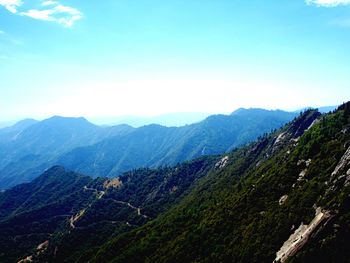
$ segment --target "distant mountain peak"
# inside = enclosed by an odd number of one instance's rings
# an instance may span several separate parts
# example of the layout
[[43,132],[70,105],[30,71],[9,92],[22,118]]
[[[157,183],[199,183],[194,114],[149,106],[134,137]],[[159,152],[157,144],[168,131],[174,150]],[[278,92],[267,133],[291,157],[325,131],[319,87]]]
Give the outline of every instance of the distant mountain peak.
[[5,129],[15,131],[21,131],[33,125],[34,124],[38,123],[38,121],[34,119],[28,118],[29,119],[24,119],[19,121],[13,125],[9,127],[3,129]]
[[17,123],[13,125],[13,127],[26,125],[30,125],[39,122],[36,120],[31,118],[27,118],[22,120],[21,120],[17,122]]
[[270,110],[259,108],[241,108],[243,107],[239,108],[231,113],[231,115],[247,114],[252,113],[258,113],[275,112],[284,112],[281,110]]
[[[265,132],[280,127],[295,117],[297,113],[269,111],[260,109],[241,109],[247,113],[235,115],[213,115],[200,122],[181,127],[169,127],[153,124],[136,129],[132,129],[128,126],[101,127],[95,126],[83,118],[76,118],[55,116],[37,123],[16,137],[14,151],[3,162],[3,170],[0,177],[0,187],[7,188],[15,183],[22,182],[39,175],[45,169],[55,164],[60,164],[69,169],[95,176],[112,176],[131,169],[147,166],[155,167],[161,165],[169,165],[201,156],[211,154],[218,154],[252,141]],[[11,162],[15,162],[16,166],[7,167]],[[19,161],[25,157],[26,162]]]
[[64,120],[62,121],[69,120],[76,120],[88,122],[88,120],[86,118],[82,117],[67,117],[56,115],[55,115],[45,120]]
[[96,126],[96,125],[88,121],[86,118],[82,117],[65,117],[56,115],[44,120],[39,123],[59,125],[68,125],[66,124],[75,125],[81,125],[92,126]]

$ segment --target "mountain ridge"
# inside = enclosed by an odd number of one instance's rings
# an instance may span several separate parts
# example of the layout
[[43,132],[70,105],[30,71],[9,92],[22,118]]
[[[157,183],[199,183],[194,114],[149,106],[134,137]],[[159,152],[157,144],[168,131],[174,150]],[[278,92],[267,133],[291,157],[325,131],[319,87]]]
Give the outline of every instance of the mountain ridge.
[[[350,168],[350,158],[346,158],[348,150],[344,143],[349,142],[350,103],[341,106],[336,113],[321,117],[318,112],[307,111],[292,124],[271,135],[262,137],[256,142],[233,153],[228,158],[237,160],[228,162],[221,172],[204,178],[200,185],[178,205],[169,210],[151,224],[147,224],[135,230],[116,237],[94,252],[92,262],[166,262],[271,262],[278,259],[278,254],[283,244],[293,237],[293,233],[297,233],[298,226],[308,222],[313,223],[319,215],[327,215],[319,219],[327,218],[317,230],[309,228],[313,236],[305,235],[309,239],[298,241],[286,258],[292,262],[347,262],[348,254],[347,244],[350,238],[350,233],[346,228],[349,223],[349,186],[343,174]],[[314,122],[316,118],[320,118],[318,124]],[[299,133],[304,128],[304,134]],[[333,224],[327,224],[331,219]]]
[[[49,234],[37,236],[38,231],[34,224],[27,225],[25,247],[1,246],[0,257],[18,259],[29,257],[35,262],[270,262],[280,259],[295,262],[347,262],[349,254],[347,246],[350,239],[348,227],[350,223],[350,180],[347,175],[350,165],[350,102],[339,107],[337,111],[323,115],[314,110],[307,110],[279,129],[268,134],[261,135],[257,140],[223,155],[206,156],[171,167],[132,170],[116,178],[87,178],[75,190],[63,194],[53,203],[45,204],[46,197],[37,203],[30,200],[28,210],[15,215],[16,221],[10,218],[0,219],[0,230],[3,235],[2,243],[20,234],[23,229],[14,228],[17,222],[32,222],[31,218],[41,221],[56,205],[65,204],[61,209],[72,211],[68,217],[59,219],[52,217],[46,222]],[[4,205],[4,196],[18,197],[14,187],[0,194],[0,212]],[[61,190],[54,183],[46,189],[47,196]],[[61,177],[42,176],[35,182],[55,180]],[[47,171],[66,173],[66,169],[57,166]],[[41,213],[31,207],[35,204],[39,205]],[[26,184],[18,187],[34,190]],[[74,196],[74,202],[66,202],[70,196]],[[81,176],[73,173],[75,179]],[[291,242],[291,237],[298,242]]]
[[205,155],[221,153],[243,144],[254,139],[263,133],[279,127],[294,117],[297,113],[263,111],[259,116],[246,114],[242,116],[218,115],[211,116],[200,122],[180,127],[166,127],[158,125],[149,125],[138,128],[133,128],[126,125],[121,125],[110,127],[100,127],[89,122],[84,118],[70,118],[55,116],[32,125],[18,134],[16,138],[7,143],[0,144],[0,188],[4,189],[19,183],[29,181],[39,175],[46,169],[56,164],[64,166],[72,170],[94,176],[114,176],[131,169],[143,167],[154,167],[172,164]]
[[[122,137],[108,139],[90,147],[85,147],[78,148],[67,154],[60,157],[56,164],[65,166],[73,170],[92,175],[99,176],[103,175],[112,176],[131,169],[139,167],[155,167],[161,165],[170,165],[204,155],[219,154],[250,141],[265,132],[269,132],[271,129],[278,128],[296,115],[292,113],[260,110],[258,114],[250,113],[231,115],[213,115],[198,123],[177,128],[173,127],[166,127],[158,125],[149,125],[138,128],[132,133],[127,134]],[[145,148],[146,142],[151,142],[152,144]],[[108,160],[112,156],[119,161]],[[133,165],[134,160],[138,162],[137,166]],[[135,159],[133,155],[135,153],[139,154]],[[84,155],[84,160],[79,157]],[[94,164],[93,168],[90,164]]]

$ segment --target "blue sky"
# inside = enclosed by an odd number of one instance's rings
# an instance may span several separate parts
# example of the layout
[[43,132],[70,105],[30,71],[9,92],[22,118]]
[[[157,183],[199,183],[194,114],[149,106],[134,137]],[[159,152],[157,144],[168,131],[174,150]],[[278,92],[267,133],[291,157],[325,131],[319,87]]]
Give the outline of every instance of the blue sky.
[[273,0],[269,1],[257,0],[106,0],[102,1],[92,0],[51,1],[35,0],[0,0],[0,92],[1,120],[9,120],[27,117],[43,118],[55,115],[92,117],[126,115],[154,115],[175,112],[230,112],[239,107],[253,107],[295,109],[307,106],[318,106],[339,104],[349,99],[350,91],[350,0]]

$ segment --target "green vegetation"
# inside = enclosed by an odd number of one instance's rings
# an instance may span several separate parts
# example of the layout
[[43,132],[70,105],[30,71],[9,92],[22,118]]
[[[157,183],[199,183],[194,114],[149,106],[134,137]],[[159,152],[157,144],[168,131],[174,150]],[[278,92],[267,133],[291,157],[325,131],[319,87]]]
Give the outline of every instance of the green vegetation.
[[65,171],[62,167],[53,167],[41,176],[30,183],[17,186],[12,189],[0,194],[0,262],[13,262],[21,257],[31,253],[34,247],[48,239],[59,227],[62,222],[78,211],[80,207],[85,205],[90,201],[92,197],[90,193],[76,191],[93,180],[89,177]]
[[[309,223],[315,214],[314,206],[321,206],[325,209],[329,209],[334,216],[319,235],[314,236],[306,246],[294,259],[299,262],[312,262],[316,259],[320,262],[346,262],[350,255],[347,245],[350,240],[348,228],[350,212],[349,207],[349,186],[340,181],[341,188],[328,194],[334,183],[330,178],[334,169],[349,145],[349,104],[345,104],[333,114],[321,117],[319,122],[312,127],[296,142],[300,130],[307,128],[306,122],[311,122],[319,115],[312,111],[307,111],[283,130],[262,138],[255,144],[232,153],[230,165],[223,170],[210,173],[199,182],[195,189],[178,204],[153,221],[141,227],[112,239],[96,252],[93,262],[242,262],[272,262],[281,246],[302,222]],[[286,132],[282,142],[277,143],[276,138],[282,132]],[[278,200],[284,195],[289,195],[284,204],[280,205]],[[308,167],[300,160],[312,159]],[[301,171],[307,168],[305,176],[300,178]]]
[[[121,186],[106,188],[107,178],[98,178],[94,180],[89,177],[66,171],[63,167],[55,166],[29,184],[20,185],[0,194],[0,230],[2,234],[0,240],[0,262],[12,262],[33,254],[36,261],[44,257],[50,258],[50,262],[71,262],[80,259],[83,254],[101,245],[111,238],[142,225],[156,217],[187,194],[198,179],[206,175],[217,161],[219,157],[205,157],[173,167],[167,167],[156,169],[139,169],[123,174],[119,179]],[[36,246],[49,239],[49,246],[44,254],[36,255]],[[71,219],[82,211],[85,211],[80,218],[71,224]]]
[[[34,262],[234,262],[273,262],[277,252],[302,223],[308,225],[315,217],[316,207],[328,216],[298,249],[288,258],[288,262],[348,262],[350,252],[347,248],[350,241],[350,103],[346,103],[330,114],[322,115],[315,110],[307,110],[279,130],[259,137],[257,141],[241,148],[235,149],[225,156],[207,156],[170,167],[137,169],[125,173],[112,181],[106,178],[92,179],[55,167],[29,184],[19,186],[0,194],[0,225],[1,239],[0,262],[10,262],[32,255]],[[39,253],[36,247],[47,239],[48,247]],[[65,218],[57,217],[64,213],[70,216]]]

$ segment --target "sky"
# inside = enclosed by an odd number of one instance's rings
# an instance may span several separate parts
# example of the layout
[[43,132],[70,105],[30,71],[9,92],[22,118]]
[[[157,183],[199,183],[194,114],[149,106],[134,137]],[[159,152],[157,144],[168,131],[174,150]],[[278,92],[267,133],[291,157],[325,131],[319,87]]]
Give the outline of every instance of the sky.
[[239,107],[293,110],[308,106],[314,107],[339,104],[350,99],[350,0],[146,0],[60,0],[56,1],[40,0],[0,0],[0,121],[5,121],[30,117],[39,119],[54,115],[95,117],[104,116],[136,115],[147,116],[178,112],[229,113]]

